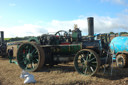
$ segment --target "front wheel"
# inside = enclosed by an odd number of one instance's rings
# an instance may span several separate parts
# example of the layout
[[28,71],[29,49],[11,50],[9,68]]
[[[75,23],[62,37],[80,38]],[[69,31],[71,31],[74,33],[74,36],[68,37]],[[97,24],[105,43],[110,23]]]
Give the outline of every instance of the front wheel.
[[18,65],[19,65],[21,69],[28,71],[36,71],[40,70],[40,67],[41,69],[44,63],[45,57],[43,48],[42,48],[38,45],[36,43],[32,43],[26,42],[28,43],[24,43],[21,45],[20,46],[18,49],[17,54],[17,59]]
[[96,73],[99,69],[100,65],[100,61],[99,57],[97,53],[90,49],[83,49],[78,52],[77,53],[75,56],[74,62],[74,66],[77,72],[86,76],[93,76],[95,73],[96,75]]

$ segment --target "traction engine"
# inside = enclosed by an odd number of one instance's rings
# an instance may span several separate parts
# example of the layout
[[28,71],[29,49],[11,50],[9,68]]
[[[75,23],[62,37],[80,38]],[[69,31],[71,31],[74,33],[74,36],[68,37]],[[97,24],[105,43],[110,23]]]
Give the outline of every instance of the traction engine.
[[44,34],[38,37],[34,37],[30,39],[29,38],[29,42],[24,43],[19,46],[17,53],[17,61],[21,69],[23,69],[27,71],[37,71],[41,69],[44,65],[49,65],[51,66],[56,65],[61,63],[65,63],[69,62],[74,61],[74,66],[77,72],[81,74],[88,75],[90,76],[93,75],[99,70],[100,66],[101,66],[108,63],[110,59],[109,60],[109,56],[107,56],[109,40],[107,34],[105,35],[100,35],[94,36],[94,30],[93,17],[90,17],[87,19],[88,23],[88,36],[82,36],[81,31],[76,25],[74,29],[75,30],[69,30],[69,32],[62,30],[59,31],[52,35],[50,34]]

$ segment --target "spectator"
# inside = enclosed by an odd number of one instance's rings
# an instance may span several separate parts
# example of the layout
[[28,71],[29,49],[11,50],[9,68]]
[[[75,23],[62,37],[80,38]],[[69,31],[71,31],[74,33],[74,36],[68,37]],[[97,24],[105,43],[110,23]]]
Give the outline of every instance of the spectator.
[[13,55],[13,46],[10,50],[9,48],[8,51],[9,62],[12,63]]

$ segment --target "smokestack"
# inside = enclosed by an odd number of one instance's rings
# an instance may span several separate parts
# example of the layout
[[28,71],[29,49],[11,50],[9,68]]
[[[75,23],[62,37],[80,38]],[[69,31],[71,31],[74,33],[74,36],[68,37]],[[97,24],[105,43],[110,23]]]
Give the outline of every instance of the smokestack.
[[93,17],[89,17],[87,18],[88,24],[88,35],[89,37],[93,37],[94,35],[94,28]]
[[2,31],[0,31],[0,35],[1,41],[0,39],[1,43],[1,45],[4,41],[4,32]]

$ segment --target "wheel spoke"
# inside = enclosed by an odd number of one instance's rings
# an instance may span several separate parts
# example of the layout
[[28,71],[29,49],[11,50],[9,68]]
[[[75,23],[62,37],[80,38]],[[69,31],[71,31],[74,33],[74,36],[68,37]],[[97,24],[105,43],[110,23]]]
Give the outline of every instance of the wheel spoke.
[[38,62],[38,59],[35,60]]
[[89,66],[94,68],[92,69],[96,69],[96,67],[97,65],[90,64],[92,65]]
[[88,62],[89,56],[89,52],[86,52],[86,59]]
[[29,64],[27,64],[25,68],[26,69],[28,69],[29,65],[28,67]]
[[98,62],[94,61],[90,63],[96,64]]
[[33,54],[36,50],[35,48],[31,53]]
[[94,71],[93,67],[90,67],[91,71],[94,72]]
[[33,68],[35,67],[33,61],[31,64],[32,69]]
[[88,61],[90,62],[94,60],[95,59],[97,59],[95,57],[90,60]]
[[85,74],[87,74],[88,67],[86,67],[85,70]]
[[37,63],[39,62],[38,59],[34,58],[33,60],[32,58],[32,62]]
[[83,56],[82,59],[84,62],[86,61]]
[[89,60],[90,60],[93,54],[91,52],[89,55]]
[[86,60],[85,61],[85,56],[83,52],[82,52],[81,56],[80,54],[82,60],[85,62]]
[[86,56],[86,61],[88,61],[88,56]]
[[37,53],[37,49],[34,53],[35,55]]

